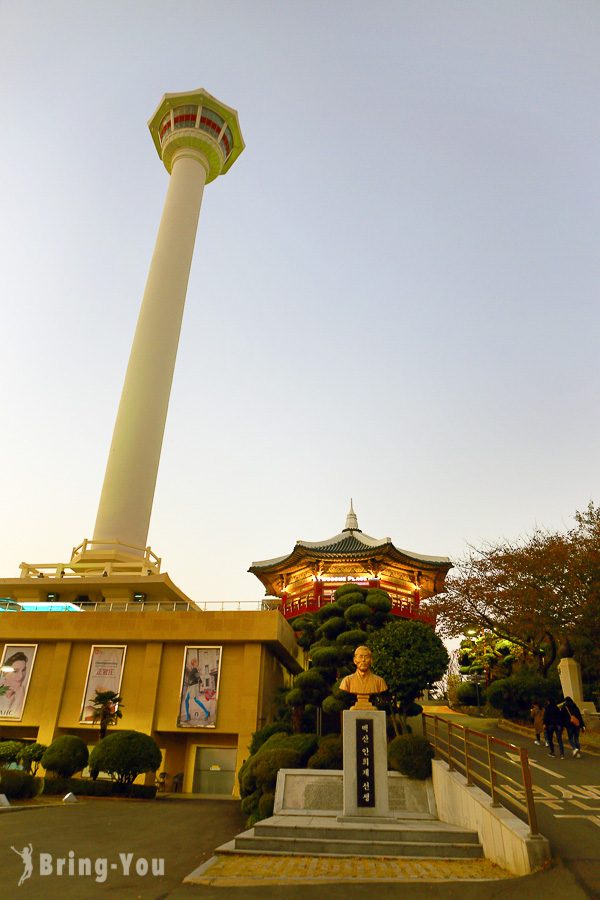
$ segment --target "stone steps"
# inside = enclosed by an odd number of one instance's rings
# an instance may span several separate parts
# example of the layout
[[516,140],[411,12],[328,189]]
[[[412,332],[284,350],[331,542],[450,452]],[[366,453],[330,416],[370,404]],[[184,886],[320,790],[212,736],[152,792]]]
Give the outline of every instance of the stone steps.
[[411,829],[404,827],[342,825],[333,820],[328,824],[317,826],[288,824],[269,824],[269,820],[265,820],[216,850],[217,854],[238,853],[253,853],[273,855],[301,855],[371,857],[393,857],[443,859],[478,859],[483,857],[483,852],[476,833],[459,829],[448,829],[439,823],[439,827]]
[[[384,826],[378,827],[376,831],[370,828],[362,826],[350,826],[346,825],[343,830],[344,836],[354,840],[363,841],[376,839],[385,842],[420,842],[445,843],[458,841],[460,843],[478,843],[478,833],[458,829],[450,831],[446,828],[395,828],[389,829]],[[258,822],[252,830],[256,837],[283,837],[312,838],[316,837],[336,840],[342,836],[340,826],[322,827],[317,828],[301,825],[269,825],[271,824]]]

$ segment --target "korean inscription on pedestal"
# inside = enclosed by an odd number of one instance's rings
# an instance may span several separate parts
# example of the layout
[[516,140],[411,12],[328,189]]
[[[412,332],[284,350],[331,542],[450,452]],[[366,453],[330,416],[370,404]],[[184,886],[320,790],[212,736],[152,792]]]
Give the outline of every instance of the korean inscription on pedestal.
[[357,807],[375,807],[374,749],[373,734],[373,721],[369,719],[357,719],[356,724],[356,750],[357,772]]

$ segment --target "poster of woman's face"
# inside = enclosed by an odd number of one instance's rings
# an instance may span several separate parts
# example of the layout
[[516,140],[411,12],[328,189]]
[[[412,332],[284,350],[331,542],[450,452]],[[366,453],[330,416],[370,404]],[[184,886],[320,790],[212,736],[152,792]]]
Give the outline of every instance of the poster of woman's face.
[[22,720],[24,708],[37,649],[37,645],[7,645],[4,648],[0,665],[0,718],[8,718],[16,720]]
[[184,659],[177,725],[181,727],[216,727],[216,722],[222,646],[204,646],[202,647],[185,647]]

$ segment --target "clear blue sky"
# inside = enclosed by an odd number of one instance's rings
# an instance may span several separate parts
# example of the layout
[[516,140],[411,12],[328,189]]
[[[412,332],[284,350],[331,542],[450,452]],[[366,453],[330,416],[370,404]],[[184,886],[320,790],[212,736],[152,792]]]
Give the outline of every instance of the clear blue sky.
[[2,281],[2,445],[0,575],[14,576],[20,562],[66,561],[73,545],[91,536],[118,400],[168,180],[145,125],[163,93],[203,87],[238,110],[247,149],[227,175],[206,187],[149,538],[174,581],[199,602],[259,599],[263,587],[245,571],[252,561],[286,553],[298,538],[317,541],[341,530],[351,495],[363,530],[418,552],[460,557],[468,543],[522,534],[537,525],[568,527],[573,512],[600,495],[598,387],[600,232],[600,4],[583,1],[438,2],[226,0],[222,2],[36,2],[0,2],[0,95],[2,106],[0,250]]

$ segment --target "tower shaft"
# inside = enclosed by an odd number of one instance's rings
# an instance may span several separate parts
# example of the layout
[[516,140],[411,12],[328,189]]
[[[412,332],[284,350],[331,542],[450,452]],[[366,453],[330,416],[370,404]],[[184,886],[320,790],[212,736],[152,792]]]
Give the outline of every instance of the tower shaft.
[[171,175],[130,356],[115,425],[92,541],[109,544],[116,542],[135,547],[146,547],[150,519],[191,264],[208,164],[203,154],[198,149],[185,147],[176,151],[173,158]]

